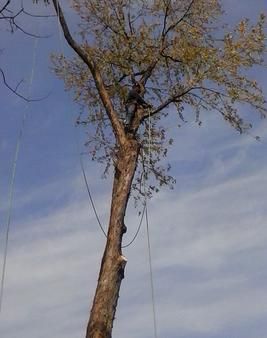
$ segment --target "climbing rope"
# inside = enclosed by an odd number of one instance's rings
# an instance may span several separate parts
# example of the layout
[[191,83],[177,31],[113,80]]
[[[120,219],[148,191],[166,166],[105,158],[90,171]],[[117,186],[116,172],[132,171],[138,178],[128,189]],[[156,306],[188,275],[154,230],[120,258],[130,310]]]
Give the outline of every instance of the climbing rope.
[[[145,168],[144,161],[143,162],[143,170],[145,175],[144,184],[145,206],[145,217],[146,223],[147,245],[148,254],[149,266],[150,284],[151,292],[152,310],[153,314],[153,321],[154,337],[156,338],[158,337],[157,330],[157,323],[155,298],[154,283],[153,277],[152,256],[151,250],[150,231],[149,227],[148,208],[148,194],[145,180],[147,177],[147,172]],[[151,119],[150,112],[149,110],[148,123],[148,163],[147,167],[149,168],[151,161]]]
[[148,213],[148,209],[146,204],[145,215],[146,222],[147,242],[148,251],[149,265],[150,282],[151,290],[152,309],[153,315],[153,319],[154,337],[156,338],[158,337],[157,332],[157,325],[155,297],[154,286],[153,274],[152,263],[151,247],[150,236],[149,224]]
[[[1,275],[0,296],[0,314],[2,310],[5,282],[7,263],[8,248],[10,228],[11,221],[11,217],[13,206],[14,192],[15,180],[18,158],[22,141],[23,134],[28,111],[29,109],[29,102],[28,102],[24,111],[20,128],[16,144],[14,156],[12,164],[11,174],[9,186],[8,201],[8,208],[7,215],[6,228],[4,248],[4,255]],[[36,62],[36,53],[38,41],[38,38],[35,38],[33,50],[32,66],[29,84],[29,89],[28,96],[30,97],[35,70]]]
[[96,218],[99,226],[105,237],[107,237],[107,233],[106,233],[98,215],[95,205],[94,200],[91,193],[88,182],[85,171],[82,156],[82,154],[81,153],[79,157],[80,159],[80,163],[83,176],[87,191],[92,207]]

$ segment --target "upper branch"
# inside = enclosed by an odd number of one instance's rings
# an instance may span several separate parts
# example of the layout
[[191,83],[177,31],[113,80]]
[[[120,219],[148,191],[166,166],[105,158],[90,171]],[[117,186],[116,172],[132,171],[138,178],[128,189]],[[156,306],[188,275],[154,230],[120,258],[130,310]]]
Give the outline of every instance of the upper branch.
[[0,14],[3,13],[4,10],[7,9],[8,5],[10,4],[10,0],[7,0],[3,7],[0,9]]
[[[172,24],[164,31],[163,31],[162,36],[164,39],[165,37],[168,33],[170,31],[173,29],[181,22],[186,18],[195,0],[191,0],[191,1],[187,9],[180,19]],[[164,21],[164,25],[166,26],[166,24]]]
[[169,0],[167,4],[166,4],[164,16],[163,25],[161,36],[164,41],[165,33],[167,24],[168,14],[169,16],[169,12],[170,2],[171,4],[170,0]]
[[156,66],[158,62],[158,59],[155,60],[148,66],[146,70],[144,70],[144,72],[140,81],[140,82],[144,87],[146,83],[152,74],[152,73]]
[[0,10],[0,20],[4,20],[8,21],[12,32],[16,29],[21,31],[22,32],[26,35],[37,38],[46,38],[50,37],[49,35],[45,35],[43,36],[26,31],[21,25],[16,22],[17,18],[24,14],[29,16],[36,17],[49,17],[47,16],[37,16],[29,13],[25,11],[23,7],[22,7],[16,12],[12,12],[14,11],[7,9],[11,2],[12,1],[8,0],[5,4]]
[[24,96],[18,92],[18,87],[22,82],[21,80],[15,88],[14,88],[10,86],[6,80],[5,74],[3,70],[0,67],[0,72],[2,76],[4,85],[12,92],[17,96],[27,102],[36,102],[41,101],[47,97],[48,95],[42,98],[35,99],[31,99]]
[[197,88],[194,87],[192,87],[188,89],[181,93],[179,93],[175,95],[170,96],[167,100],[160,105],[154,110],[152,112],[150,111],[146,111],[142,118],[143,120],[147,118],[157,114],[160,112],[172,103],[177,102],[182,102],[181,98],[190,92],[192,90]]
[[86,64],[89,68],[91,72],[93,72],[95,67],[93,60],[89,59],[87,54],[84,51],[76,42],[73,38],[70,32],[63,13],[60,5],[58,1],[59,0],[53,0],[53,4],[59,19],[63,32],[65,38],[70,47],[77,53]]
[[98,93],[105,108],[112,125],[114,134],[119,144],[123,144],[126,139],[124,128],[119,120],[118,116],[113,107],[111,100],[107,91],[102,77],[97,65],[94,60],[89,57],[88,55],[81,47],[73,38],[70,32],[63,13],[58,1],[59,0],[53,0],[53,4],[59,19],[63,32],[65,38],[70,47],[75,51],[88,67],[93,77]]

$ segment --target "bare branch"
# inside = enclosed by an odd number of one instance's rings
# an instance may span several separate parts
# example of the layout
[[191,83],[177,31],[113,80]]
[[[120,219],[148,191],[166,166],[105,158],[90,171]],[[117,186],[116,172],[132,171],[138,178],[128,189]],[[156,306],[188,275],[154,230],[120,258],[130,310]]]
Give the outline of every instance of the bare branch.
[[24,82],[23,79],[19,81],[14,90],[17,92],[18,89],[20,85]]
[[12,21],[20,15],[23,11],[21,8],[16,14],[11,15],[13,13],[11,12],[10,11],[10,15],[7,16],[8,15],[4,15],[2,11],[0,13],[2,16],[1,18],[0,16],[0,20],[5,20]]
[[[7,8],[10,3],[10,0],[6,2],[6,3],[0,11],[0,16],[1,14],[0,20],[6,20],[9,22],[12,32],[14,31],[14,28],[22,32],[26,35],[37,38],[47,38],[51,36],[52,35],[46,35],[44,36],[32,33],[27,31],[18,24],[15,20],[22,14],[31,15],[29,16],[36,17],[40,17],[38,16],[32,15],[29,13],[25,11],[23,7],[14,14],[13,12],[8,10]],[[10,14],[9,15],[5,15],[4,12],[5,11],[6,11]],[[46,17],[48,16],[43,16]]]
[[44,18],[57,17],[57,15],[55,15],[51,14],[47,15],[33,14],[26,11],[25,10],[23,7],[23,13],[28,16],[35,18]]
[[48,38],[52,36],[51,34],[49,35],[40,35],[28,32],[29,31],[26,31],[13,20],[12,19],[11,24],[15,26],[16,28],[17,29],[22,32],[26,35],[36,38]]
[[168,3],[166,5],[164,17],[163,23],[163,27],[161,35],[161,36],[164,41],[165,36],[166,36],[165,32],[167,24],[167,21],[169,9],[171,1],[172,0],[168,0]]
[[130,76],[134,78],[136,76],[140,76],[145,74],[147,70],[142,70],[144,71],[136,72],[133,74],[124,74],[119,78],[118,82],[122,82],[125,78],[130,77]]
[[182,61],[171,56],[166,54],[165,55],[163,51],[159,54],[162,56],[167,59],[169,59],[174,62],[178,63],[182,63]]
[[212,109],[213,109],[220,113],[226,121],[227,121],[241,134],[251,127],[251,125],[247,125],[243,123],[245,122],[238,116],[235,116],[231,114],[228,114],[222,109],[217,105],[210,103],[202,97],[194,93],[191,93],[189,94],[197,98],[202,102],[203,102]]
[[128,21],[128,25],[132,36],[133,34],[134,36],[134,32],[135,34],[134,28],[132,24],[133,22],[131,20],[131,15],[130,10],[127,15]]
[[25,97],[24,96],[20,94],[16,91],[18,86],[15,89],[10,86],[7,82],[5,76],[4,72],[0,67],[0,72],[2,76],[4,85],[12,92],[17,96],[24,100],[24,101],[29,102],[30,100]]
[[2,76],[4,85],[13,93],[17,96],[23,100],[27,102],[37,102],[41,101],[45,99],[49,96],[49,94],[44,97],[36,99],[33,99],[27,98],[18,92],[18,88],[22,82],[22,80],[19,82],[15,88],[13,88],[7,83],[5,75],[3,70],[0,67],[0,72]]
[[187,94],[194,89],[196,89],[195,87],[191,87],[183,92],[176,95],[173,95],[167,99],[167,100],[157,107],[154,111],[150,112],[145,112],[145,114],[143,116],[143,120],[147,118],[157,114],[167,107],[172,103],[176,102],[182,102],[181,98]]
[[[120,10],[120,8],[118,5],[118,9],[116,5],[114,7],[114,5],[111,1],[111,7],[112,7],[118,22],[123,31],[123,33],[127,40],[129,40],[129,37],[125,29],[125,18],[123,10]],[[119,13],[118,11],[119,9]],[[120,16],[121,14],[121,18]]]
[[203,90],[211,92],[221,97],[225,97],[229,98],[229,96],[225,94],[214,89],[201,86],[196,86],[188,89],[183,92],[176,95],[173,95],[170,97],[153,111],[151,112],[146,112],[143,118],[144,119],[148,117],[148,116],[152,116],[158,113],[168,106],[172,103],[176,102],[182,102],[181,98],[192,91],[193,90]]
[[3,7],[1,8],[0,13],[4,13],[2,12],[7,9],[8,5],[10,4],[10,0],[7,0],[7,1]]
[[153,62],[152,62],[144,72],[144,74],[141,79],[140,82],[144,87],[146,83],[152,74],[152,73],[156,66],[158,62],[158,59],[157,59]]

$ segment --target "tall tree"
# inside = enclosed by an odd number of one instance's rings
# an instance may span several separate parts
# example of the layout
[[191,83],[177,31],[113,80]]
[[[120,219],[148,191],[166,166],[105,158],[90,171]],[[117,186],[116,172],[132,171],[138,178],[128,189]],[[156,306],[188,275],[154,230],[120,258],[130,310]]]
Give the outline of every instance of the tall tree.
[[[162,185],[172,185],[175,181],[168,173],[170,166],[164,165],[168,147],[173,141],[169,139],[164,126],[164,119],[168,116],[179,125],[179,121],[185,119],[189,111],[194,113],[199,125],[207,110],[220,114],[222,118],[240,133],[246,132],[252,125],[242,118],[242,107],[247,104],[263,118],[267,114],[266,102],[257,81],[249,77],[251,67],[263,65],[265,48],[264,23],[264,14],[259,15],[258,23],[251,24],[248,19],[242,20],[231,30],[221,23],[222,3],[218,0],[123,0],[72,0],[71,5],[79,18],[76,41],[71,33],[58,0],[52,0],[66,40],[77,56],[69,60],[63,55],[54,55],[52,59],[56,75],[64,80],[66,88],[74,93],[74,100],[86,108],[87,115],[77,122],[89,125],[88,148],[93,159],[106,164],[106,171],[112,166],[114,175],[109,225],[106,244],[103,256],[96,290],[88,325],[86,337],[95,338],[111,337],[113,323],[122,279],[127,259],[122,255],[122,238],[126,230],[124,218],[130,194],[137,198],[145,194],[150,195]],[[134,84],[138,84],[140,91],[138,95],[146,100],[152,106],[137,103],[133,117],[126,129],[123,120],[129,98],[128,93]],[[147,192],[142,189],[143,179],[147,181]]]

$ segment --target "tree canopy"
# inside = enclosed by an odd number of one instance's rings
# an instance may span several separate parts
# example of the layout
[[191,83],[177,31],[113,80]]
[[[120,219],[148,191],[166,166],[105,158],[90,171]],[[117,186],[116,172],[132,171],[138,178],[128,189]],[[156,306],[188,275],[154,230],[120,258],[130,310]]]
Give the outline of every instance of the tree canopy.
[[[200,124],[206,110],[221,114],[222,118],[240,133],[246,132],[252,124],[242,118],[242,104],[248,105],[264,117],[266,113],[266,103],[261,89],[255,80],[247,75],[250,68],[263,64],[265,47],[264,30],[265,17],[262,13],[254,25],[247,19],[242,20],[230,32],[227,25],[221,22],[223,12],[221,2],[217,0],[194,0],[190,2],[183,0],[157,0],[153,1],[109,0],[100,1],[92,0],[72,0],[72,6],[79,18],[77,34],[80,47],[98,68],[118,119],[124,114],[127,94],[134,81],[139,81],[145,88],[147,101],[153,105],[153,110],[143,110],[139,120],[142,124],[137,132],[143,147],[147,150],[149,133],[151,140],[151,149],[150,170],[160,185],[174,183],[172,177],[168,175],[169,166],[160,166],[160,160],[166,156],[168,147],[173,141],[167,137],[162,119],[170,114],[177,119],[177,125],[186,119],[189,110],[194,112],[196,123]],[[52,59],[55,73],[65,81],[66,89],[73,91],[75,101],[88,111],[77,122],[91,125],[88,143],[92,158],[105,163],[108,168],[115,155],[116,145],[111,122],[106,113],[106,109],[99,97],[98,89],[89,68],[78,55],[68,60],[64,55],[53,55]],[[139,191],[141,168],[133,186]],[[159,190],[152,183],[150,189]],[[148,119],[150,115],[150,128],[148,128]]]

